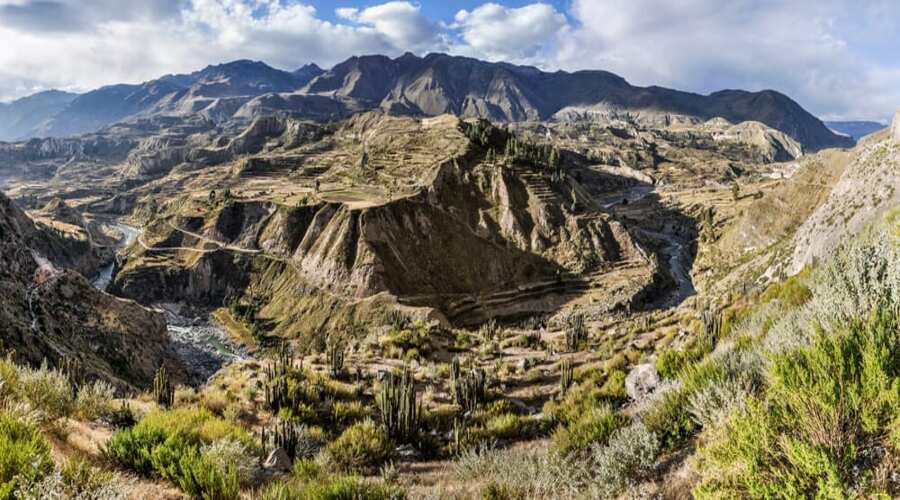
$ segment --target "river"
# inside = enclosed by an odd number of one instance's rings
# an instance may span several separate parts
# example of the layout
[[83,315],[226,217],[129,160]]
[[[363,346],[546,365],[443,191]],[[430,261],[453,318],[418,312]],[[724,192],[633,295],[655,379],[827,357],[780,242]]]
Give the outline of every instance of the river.
[[[162,303],[154,306],[165,314],[168,332],[178,354],[193,373],[195,383],[203,383],[223,366],[235,361],[246,360],[249,356],[246,350],[229,339],[227,332],[204,312],[193,312],[178,304]],[[141,228],[117,222],[108,224],[123,234],[117,245],[117,250],[128,248],[136,241],[142,232]],[[114,277],[118,261],[115,260],[102,268],[92,281],[93,286],[106,292]]]

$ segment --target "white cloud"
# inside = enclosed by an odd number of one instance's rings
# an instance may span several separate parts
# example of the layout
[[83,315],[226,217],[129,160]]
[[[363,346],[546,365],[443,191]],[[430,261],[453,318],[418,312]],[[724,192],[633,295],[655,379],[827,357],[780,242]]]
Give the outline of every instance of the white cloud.
[[466,45],[462,50],[494,60],[504,60],[516,62],[545,63],[558,38],[567,31],[568,23],[564,15],[556,11],[552,6],[542,3],[537,3],[517,8],[509,8],[496,3],[487,3],[471,11],[461,10],[456,14],[454,28],[460,30],[462,38]]
[[407,49],[411,51],[438,50],[443,46],[444,40],[438,25],[423,15],[419,6],[403,1],[394,1],[364,9],[346,8],[337,9],[336,14],[340,17],[361,25],[370,27],[387,38],[393,46]]
[[361,8],[347,7],[336,10],[337,21],[328,21],[311,4],[314,0],[71,0],[0,0],[0,100],[48,88],[86,90],[110,83],[141,82],[167,73],[192,71],[210,64],[242,58],[263,60],[277,67],[292,69],[312,61],[326,67],[354,55],[380,53],[395,56],[409,50],[421,54],[438,50],[487,59],[532,64],[548,69],[607,69],[641,85],[660,85],[705,93],[723,88],[773,88],[794,97],[806,108],[826,118],[889,118],[900,103],[900,2],[893,0],[671,0],[571,0],[568,12],[562,13],[549,4],[540,2],[514,8],[491,2],[460,12],[451,20],[429,19],[425,8],[410,1],[395,1]]
[[[634,83],[645,85],[653,84],[704,92],[725,88],[743,88],[753,90],[773,88],[794,97],[805,107],[825,117],[845,118],[858,117],[886,118],[900,105],[900,61],[895,51],[900,44],[897,28],[900,21],[900,3],[892,0],[837,0],[826,2],[815,0],[736,0],[725,2],[717,0],[683,0],[679,2],[661,2],[653,0],[574,0],[571,13],[581,26],[564,40],[557,55],[557,64],[568,69],[591,67],[606,69],[621,74]],[[874,60],[871,54],[892,54],[885,60]]]

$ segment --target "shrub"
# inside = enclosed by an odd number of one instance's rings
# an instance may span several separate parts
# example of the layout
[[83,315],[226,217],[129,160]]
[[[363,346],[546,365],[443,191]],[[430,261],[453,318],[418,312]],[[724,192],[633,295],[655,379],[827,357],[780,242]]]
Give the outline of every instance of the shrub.
[[386,485],[369,483],[362,479],[355,476],[330,476],[306,482],[291,481],[285,482],[274,482],[262,491],[259,497],[262,500],[341,500],[345,499],[360,500],[401,500],[407,497],[402,489]]
[[387,356],[400,359],[417,359],[423,355],[427,355],[431,349],[431,345],[432,327],[426,321],[416,321],[408,328],[402,329],[392,328],[382,340],[381,344],[385,348],[385,352]]
[[190,448],[180,458],[177,463],[178,472],[176,482],[182,490],[192,498],[201,498],[205,500],[230,500],[240,498],[240,489],[238,475],[233,467],[226,470],[221,469],[218,465],[205,457],[195,448]]
[[299,460],[294,464],[292,476],[287,482],[273,482],[258,495],[262,500],[316,500],[331,499],[338,500],[342,499],[365,500],[403,500],[406,496],[402,489],[384,484],[371,483],[354,476],[336,475],[327,473],[315,462],[311,460]]
[[820,329],[811,345],[773,356],[769,370],[770,387],[760,398],[750,398],[746,409],[728,421],[715,435],[715,439],[701,450],[703,479],[694,492],[700,497],[740,496],[745,497],[846,497],[865,490],[867,474],[860,474],[858,468],[861,461],[883,447],[882,437],[889,433],[891,422],[900,407],[900,353],[898,319],[894,308],[880,307],[868,322],[855,321],[826,333]]
[[348,402],[342,401],[335,402],[332,408],[334,419],[338,424],[346,426],[366,418],[369,414],[369,410],[362,402],[357,400]]
[[195,498],[214,499],[236,498],[242,475],[259,450],[259,446],[247,432],[231,423],[213,416],[208,410],[183,408],[169,411],[158,410],[150,413],[133,427],[116,432],[109,441],[104,451],[106,456],[115,462],[144,475],[155,473],[179,485],[185,493]]
[[486,423],[484,427],[485,436],[495,439],[511,440],[528,438],[534,435],[537,431],[535,421],[525,417],[511,413],[504,413],[490,418]]
[[50,445],[37,427],[29,423],[17,419],[4,413],[0,413],[0,498],[11,498],[19,488],[39,480],[52,471],[53,466],[50,456]]
[[115,396],[115,390],[109,383],[102,381],[97,381],[90,384],[87,384],[80,387],[75,401],[75,412],[80,418],[91,421],[108,416],[112,411],[112,401]]
[[211,444],[202,446],[200,450],[203,458],[207,461],[215,465],[221,470],[225,471],[234,470],[237,476],[238,482],[242,485],[248,484],[257,468],[258,460],[247,446],[239,441],[231,438],[223,438]]
[[688,411],[690,394],[682,386],[665,392],[660,398],[642,417],[642,421],[650,431],[657,435],[663,448],[667,450],[673,450],[685,442],[695,431],[698,427]]
[[612,400],[624,400],[628,397],[625,386],[625,382],[627,375],[623,370],[612,370],[609,374],[606,380],[600,390],[601,395]]
[[16,396],[25,400],[35,409],[42,413],[43,419],[50,421],[71,415],[74,408],[74,399],[71,386],[68,379],[62,372],[48,368],[46,362],[37,369],[31,369],[27,367],[19,367],[16,389]]
[[553,444],[556,451],[563,455],[568,455],[587,451],[594,444],[605,444],[612,433],[628,424],[631,420],[626,416],[613,410],[607,405],[602,405],[585,412],[576,420],[566,425],[559,427],[553,435]]
[[590,459],[592,474],[590,489],[592,498],[613,498],[623,490],[637,485],[651,475],[659,449],[659,445],[656,436],[641,423],[637,423],[618,430],[610,437],[607,446],[594,446],[591,452]]
[[114,478],[112,474],[92,466],[82,459],[71,459],[60,469],[56,469],[41,479],[26,485],[16,493],[16,498],[28,500],[63,499],[96,500],[124,500],[125,496],[116,486],[113,482]]
[[528,498],[575,498],[581,485],[582,472],[577,462],[555,454],[549,454],[533,450],[517,449],[498,449],[490,447],[475,447],[464,452],[457,461],[454,470],[455,479],[462,483],[475,482],[493,484],[510,494]]
[[391,459],[394,454],[394,448],[385,431],[370,420],[355,424],[344,431],[338,438],[327,445],[325,451],[328,462],[339,471],[373,473],[383,464]]

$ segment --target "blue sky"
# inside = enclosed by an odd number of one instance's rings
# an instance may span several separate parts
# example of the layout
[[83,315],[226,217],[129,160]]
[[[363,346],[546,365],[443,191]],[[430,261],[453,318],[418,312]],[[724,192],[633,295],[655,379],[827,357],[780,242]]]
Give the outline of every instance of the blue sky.
[[142,82],[167,73],[187,72],[212,64],[243,58],[258,60],[289,70],[312,61],[326,68],[353,55],[377,53],[396,56],[408,51],[420,54],[438,51],[492,60],[534,65],[547,70],[603,69],[619,74],[635,85],[658,85],[704,93],[726,88],[773,89],[786,93],[815,114],[826,119],[889,119],[900,105],[900,0],[502,0],[486,1],[325,0],[0,0],[0,100],[8,100],[49,88],[85,91],[105,84]]

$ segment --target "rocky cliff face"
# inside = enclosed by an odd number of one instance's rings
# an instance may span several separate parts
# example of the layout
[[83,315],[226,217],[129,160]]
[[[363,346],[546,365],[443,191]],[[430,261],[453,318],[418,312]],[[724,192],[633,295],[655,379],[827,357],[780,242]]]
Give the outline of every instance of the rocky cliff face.
[[840,178],[831,190],[826,201],[797,230],[794,240],[795,246],[790,271],[795,274],[815,259],[830,255],[842,242],[846,241],[880,218],[885,212],[900,205],[900,148],[896,136],[890,136],[885,133],[874,140],[863,143],[853,151]]
[[52,363],[60,363],[65,358],[80,360],[87,377],[107,379],[122,387],[146,387],[160,366],[167,365],[179,379],[185,372],[170,345],[163,316],[133,303],[97,291],[79,274],[56,266],[42,251],[46,244],[32,221],[7,198],[0,193],[0,322],[4,347],[14,349],[18,360],[37,364],[46,358]]
[[[144,242],[153,250],[139,249],[116,278],[116,288],[125,295],[148,303],[160,299],[220,302],[227,296],[243,293],[248,286],[270,286],[273,281],[288,280],[305,295],[316,294],[347,304],[386,294],[412,306],[435,308],[453,320],[460,301],[494,297],[492,304],[479,304],[475,313],[469,310],[466,319],[472,322],[515,312],[553,310],[566,300],[567,293],[586,284],[565,281],[571,274],[600,272],[627,261],[651,264],[622,225],[602,213],[576,213],[568,209],[574,195],[585,207],[589,202],[573,179],[555,184],[541,174],[458,158],[433,167],[425,191],[368,208],[333,202],[291,207],[265,202],[229,201],[203,216],[159,219],[151,225]],[[268,276],[262,285],[258,282],[263,273],[275,273],[278,277]],[[286,299],[272,296],[271,301]]]

